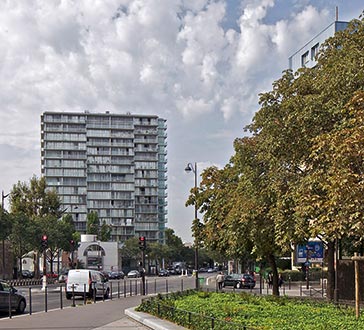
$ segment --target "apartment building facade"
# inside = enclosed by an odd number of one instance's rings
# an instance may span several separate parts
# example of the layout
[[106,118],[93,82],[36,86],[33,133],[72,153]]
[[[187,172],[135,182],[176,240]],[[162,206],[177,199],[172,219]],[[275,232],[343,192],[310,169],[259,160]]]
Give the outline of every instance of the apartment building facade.
[[316,65],[316,55],[318,54],[320,47],[328,38],[333,36],[337,32],[343,30],[348,26],[348,22],[340,21],[335,21],[332,23],[317,35],[307,43],[291,56],[289,58],[289,69],[292,69],[294,73],[300,68],[306,67],[311,68]]
[[144,236],[150,241],[163,243],[165,239],[164,233],[167,220],[167,142],[166,120],[152,115],[112,114],[108,112],[102,113],[91,113],[87,111],[83,113],[65,112],[44,112],[41,116],[41,170],[50,190],[55,188],[61,198],[63,210],[72,215],[77,231],[86,233],[87,214],[92,211],[97,212],[101,224],[105,221],[111,228],[111,240],[122,243],[129,238],[136,236]]

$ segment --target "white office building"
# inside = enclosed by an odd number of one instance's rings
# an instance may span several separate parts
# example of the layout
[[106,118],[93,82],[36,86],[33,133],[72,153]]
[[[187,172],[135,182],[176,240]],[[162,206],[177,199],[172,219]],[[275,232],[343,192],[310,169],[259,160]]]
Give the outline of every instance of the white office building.
[[56,189],[62,201],[62,207],[68,213],[72,214],[77,230],[82,234],[86,233],[87,214],[93,211],[97,212],[101,224],[105,221],[112,229],[112,240],[121,243],[133,236],[144,236],[150,241],[163,243],[165,239],[164,232],[167,219],[167,197],[166,120],[152,115],[112,114],[108,112],[102,113],[86,113],[60,112],[44,112],[41,117],[41,156],[42,174],[46,179],[49,189]]
[[306,67],[311,68],[317,64],[315,59],[317,55],[321,45],[330,37],[334,36],[335,33],[346,28],[349,22],[335,21],[322,31],[307,43],[291,56],[289,58],[289,69],[292,69],[294,73],[300,68]]

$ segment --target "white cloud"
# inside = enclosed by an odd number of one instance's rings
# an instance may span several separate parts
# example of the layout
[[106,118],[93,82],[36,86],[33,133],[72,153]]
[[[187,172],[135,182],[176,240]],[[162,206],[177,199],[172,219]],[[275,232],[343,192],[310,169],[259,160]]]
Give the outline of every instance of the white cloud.
[[[8,190],[18,179],[27,180],[34,173],[39,174],[39,167],[33,165],[40,162],[40,115],[44,110],[129,112],[136,113],[154,113],[167,118],[174,130],[169,132],[170,139],[181,134],[173,147],[171,163],[193,157],[200,162],[223,163],[229,159],[232,142],[225,137],[241,136],[243,126],[247,125],[257,107],[258,93],[270,88],[271,84],[287,66],[288,56],[324,27],[330,20],[328,11],[309,5],[299,9],[293,6],[293,14],[282,21],[266,20],[276,3],[272,0],[257,0],[241,1],[241,12],[236,30],[223,28],[228,19],[227,8],[231,0],[94,0],[73,0],[51,1],[46,0],[20,1],[0,1],[0,98],[1,102],[0,121],[0,143],[6,146],[5,151],[13,150],[12,158],[19,157],[16,162],[0,163],[1,182]],[[183,135],[190,132],[199,143],[191,143],[186,147]],[[173,199],[174,192],[180,188],[170,186],[169,196]],[[203,143],[204,139],[209,139],[207,148]],[[29,164],[27,172],[23,164]],[[172,218],[180,216],[173,212]],[[180,175],[172,172],[171,177]],[[294,0],[286,2],[294,4]]]

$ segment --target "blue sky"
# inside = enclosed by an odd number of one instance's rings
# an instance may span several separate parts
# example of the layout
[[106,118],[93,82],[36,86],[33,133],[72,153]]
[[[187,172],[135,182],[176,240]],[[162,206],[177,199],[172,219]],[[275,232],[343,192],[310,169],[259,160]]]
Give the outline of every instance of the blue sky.
[[33,174],[40,176],[40,116],[43,111],[78,111],[155,114],[168,120],[168,225],[185,241],[191,241],[191,224],[194,209],[184,207],[194,176],[184,173],[187,162],[197,162],[199,173],[208,165],[224,166],[233,154],[233,140],[244,135],[243,128],[249,123],[258,107],[258,93],[271,89],[271,85],[287,67],[289,56],[335,19],[335,7],[339,6],[339,20],[348,20],[358,17],[364,8],[363,0],[317,1],[301,0],[107,0],[102,1],[78,0],[37,0],[33,1],[3,0],[0,4],[0,98],[1,102],[0,121],[0,189],[7,193],[17,181],[28,181]]

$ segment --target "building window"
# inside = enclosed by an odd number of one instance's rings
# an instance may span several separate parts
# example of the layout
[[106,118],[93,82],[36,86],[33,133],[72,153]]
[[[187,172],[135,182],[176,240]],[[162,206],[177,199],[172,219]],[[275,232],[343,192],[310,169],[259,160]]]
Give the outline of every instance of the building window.
[[301,58],[301,66],[304,67],[305,67],[309,60],[309,51],[308,51],[304,53]]
[[318,54],[319,48],[319,43],[318,43],[312,47],[311,50],[311,60],[314,61],[317,54]]

